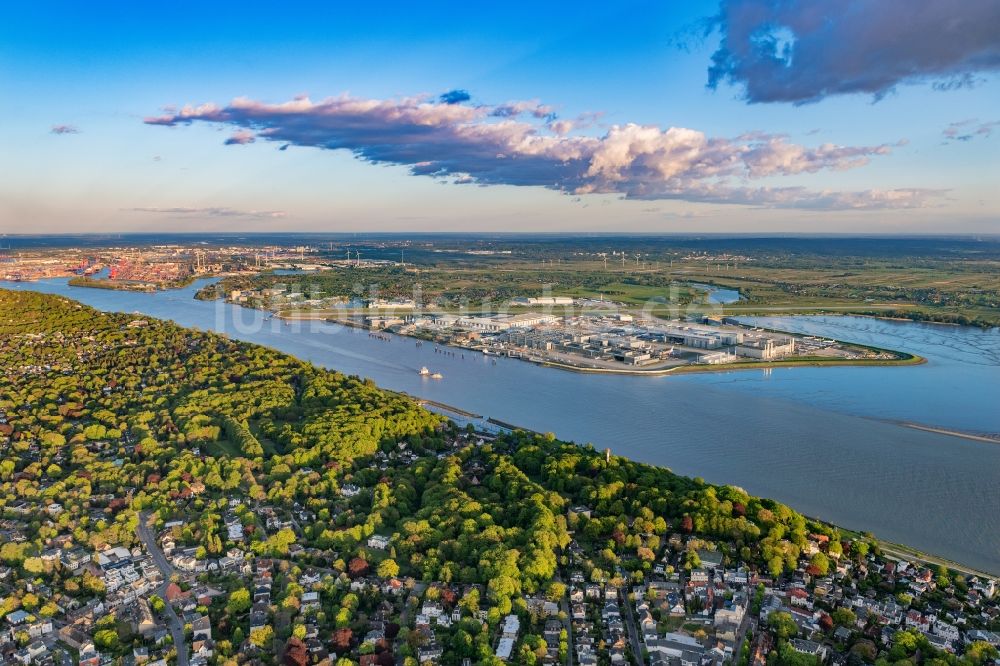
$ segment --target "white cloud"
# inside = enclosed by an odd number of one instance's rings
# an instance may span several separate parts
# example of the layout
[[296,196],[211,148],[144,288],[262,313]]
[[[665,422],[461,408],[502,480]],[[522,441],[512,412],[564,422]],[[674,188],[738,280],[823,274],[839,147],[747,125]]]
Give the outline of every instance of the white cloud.
[[747,188],[750,180],[857,168],[892,151],[894,145],[842,146],[828,143],[813,147],[792,143],[785,136],[756,132],[731,138],[711,137],[696,129],[632,124],[612,125],[601,136],[573,134],[574,122],[590,124],[594,115],[567,122],[556,119],[551,108],[536,101],[485,105],[445,102],[425,96],[386,100],[361,99],[342,96],[315,102],[304,96],[277,105],[239,97],[226,106],[210,104],[186,107],[146,120],[148,124],[170,126],[200,122],[232,127],[237,131],[226,143],[246,143],[258,139],[289,145],[348,150],[364,161],[408,166],[413,174],[444,178],[457,182],[535,186],[572,194],[607,193],[645,199],[676,199],[814,208],[820,202],[831,208],[923,206],[936,192],[916,189],[840,193],[811,191],[803,188]]

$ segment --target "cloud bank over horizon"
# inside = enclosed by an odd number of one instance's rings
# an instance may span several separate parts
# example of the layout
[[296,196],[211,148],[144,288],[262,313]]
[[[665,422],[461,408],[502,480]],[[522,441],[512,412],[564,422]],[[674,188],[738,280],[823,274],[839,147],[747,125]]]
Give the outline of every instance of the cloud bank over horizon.
[[749,103],[787,102],[798,104],[815,102],[832,95],[859,93],[872,95],[876,100],[892,92],[898,84],[929,83],[942,90],[976,85],[977,75],[1000,71],[1000,3],[995,0],[722,0],[719,14],[708,23],[723,38],[708,70],[710,89],[725,81],[742,88],[742,96]]
[[135,207],[123,210],[133,212],[159,214],[177,217],[220,218],[248,218],[271,219],[283,218],[287,216],[286,212],[280,211],[242,210],[225,207]]
[[234,129],[226,144],[244,145],[260,140],[295,146],[348,150],[365,162],[406,166],[412,174],[440,178],[459,184],[534,186],[574,195],[601,193],[639,199],[741,204],[765,207],[837,210],[924,207],[943,191],[917,188],[841,192],[750,183],[755,180],[852,169],[867,165],[873,157],[885,156],[905,141],[867,146],[844,146],[828,143],[811,147],[789,142],[786,135],[754,132],[730,138],[708,136],[694,129],[633,124],[612,125],[600,136],[579,133],[594,122],[593,114],[573,120],[558,119],[552,107],[534,101],[519,101],[493,105],[470,103],[468,92],[452,90],[439,97],[421,96],[381,100],[341,96],[314,102],[304,95],[278,105],[239,97],[225,106],[206,104],[167,110],[166,114],[145,119],[146,124],[172,127],[200,122]]

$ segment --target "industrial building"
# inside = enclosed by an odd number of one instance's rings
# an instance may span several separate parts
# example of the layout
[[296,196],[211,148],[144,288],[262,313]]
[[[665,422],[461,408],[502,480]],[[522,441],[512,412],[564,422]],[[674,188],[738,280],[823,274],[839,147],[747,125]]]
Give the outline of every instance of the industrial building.
[[512,299],[511,304],[516,305],[573,305],[574,299],[570,297],[550,296],[542,297],[520,297]]
[[795,339],[790,337],[782,338],[760,336],[756,338],[744,340],[740,345],[736,346],[735,351],[737,355],[762,360],[769,360],[793,354],[795,350]]
[[515,328],[528,328],[557,321],[558,317],[535,313],[525,313],[516,315],[498,315],[475,317],[460,317],[454,322],[457,327],[489,332],[500,332]]

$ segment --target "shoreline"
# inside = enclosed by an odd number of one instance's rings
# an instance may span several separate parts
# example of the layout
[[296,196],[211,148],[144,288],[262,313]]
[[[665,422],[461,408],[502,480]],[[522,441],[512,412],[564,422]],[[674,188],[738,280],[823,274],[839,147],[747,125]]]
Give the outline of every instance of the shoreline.
[[866,311],[853,311],[850,306],[844,306],[838,311],[830,311],[828,306],[824,309],[817,308],[815,312],[802,311],[810,308],[796,308],[792,311],[785,311],[779,306],[775,306],[779,311],[764,313],[747,312],[741,313],[733,313],[733,316],[762,317],[844,316],[858,317],[893,322],[932,325],[974,329],[987,331],[1000,327],[1000,324],[994,324],[989,322],[975,323],[963,323],[947,321],[939,321],[927,318],[914,318],[873,314],[870,309]]
[[[947,559],[936,556],[927,554],[917,549],[887,541],[877,540],[881,544],[885,544],[885,550],[911,560],[916,559],[926,559],[931,562],[941,562],[948,566],[957,570],[970,571],[978,571],[984,574],[987,572]],[[428,404],[438,405],[443,409],[447,410],[460,416],[463,414],[474,415],[472,412],[427,399],[426,400],[403,392],[397,392],[407,396],[417,402],[425,402]],[[494,420],[490,418],[489,422],[508,428],[514,427],[514,428],[528,432],[536,432],[527,428],[523,428]],[[836,526],[843,531],[848,532],[852,530],[845,525],[836,523],[826,520],[815,518],[813,519],[826,524]],[[896,424],[921,429],[918,424],[911,424],[900,422],[896,422]],[[273,349],[270,345],[254,342],[246,342],[246,344],[255,345]],[[164,319],[170,321],[169,317],[157,316],[149,315],[158,319]],[[297,358],[301,358],[288,352],[279,352]],[[952,432],[948,432],[944,434],[962,435]],[[988,574],[993,578],[998,574]],[[659,467],[668,467],[664,464],[660,464]],[[382,390],[392,391],[392,390],[383,388]],[[926,429],[933,429],[927,425]]]
[[850,528],[819,518],[803,514],[807,519],[837,528],[843,535],[861,537],[868,533],[877,545],[888,558],[898,561],[903,560],[920,563],[929,566],[944,566],[950,570],[966,574],[996,579],[1000,579],[1000,571],[993,573],[948,558],[923,551],[913,547],[883,539],[871,533]]
[[588,374],[610,374],[632,376],[663,376],[677,374],[691,374],[736,371],[795,367],[863,367],[908,366],[927,364],[927,358],[912,354],[907,358],[893,360],[885,359],[842,359],[816,360],[812,359],[739,363],[711,365],[695,364],[673,366],[669,368],[642,370],[637,370],[610,368],[590,368],[574,366],[553,361],[532,361],[528,359],[515,359],[531,362],[537,365],[563,370]]
[[[910,546],[882,539],[875,535],[874,540],[882,551],[892,559],[914,561],[927,565],[942,565],[954,571],[969,574],[994,578],[1000,577],[1000,572],[994,573],[979,569],[945,557],[926,552]],[[542,434],[534,430],[470,412],[460,408],[430,399],[423,398],[407,393],[402,393],[422,406],[429,405],[444,411],[459,415],[464,418],[482,420],[513,432],[518,430],[535,434]],[[885,420],[898,426],[934,432],[941,434],[1000,443],[1000,439],[990,439],[986,437],[931,427],[909,422]],[[862,536],[864,532],[820,518],[803,514],[810,520],[834,527],[844,533]],[[659,467],[666,467],[662,465],[655,465]]]
[[886,419],[878,419],[884,422],[912,429],[965,439],[974,441],[978,441],[995,444],[1000,444],[1000,434],[993,436],[971,432],[927,425],[912,422]]

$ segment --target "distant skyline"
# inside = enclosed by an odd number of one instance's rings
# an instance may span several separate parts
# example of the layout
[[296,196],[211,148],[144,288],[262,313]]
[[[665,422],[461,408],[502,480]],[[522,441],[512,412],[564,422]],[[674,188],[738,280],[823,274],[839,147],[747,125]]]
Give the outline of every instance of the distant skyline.
[[570,8],[516,2],[497,5],[383,3],[342,7],[332,3],[175,3],[168,8],[114,3],[38,2],[7,8],[0,29],[0,83],[8,100],[0,114],[0,233],[177,232],[418,232],[423,231],[532,232],[1000,234],[1000,3],[990,0],[724,0],[692,3],[580,2]]

